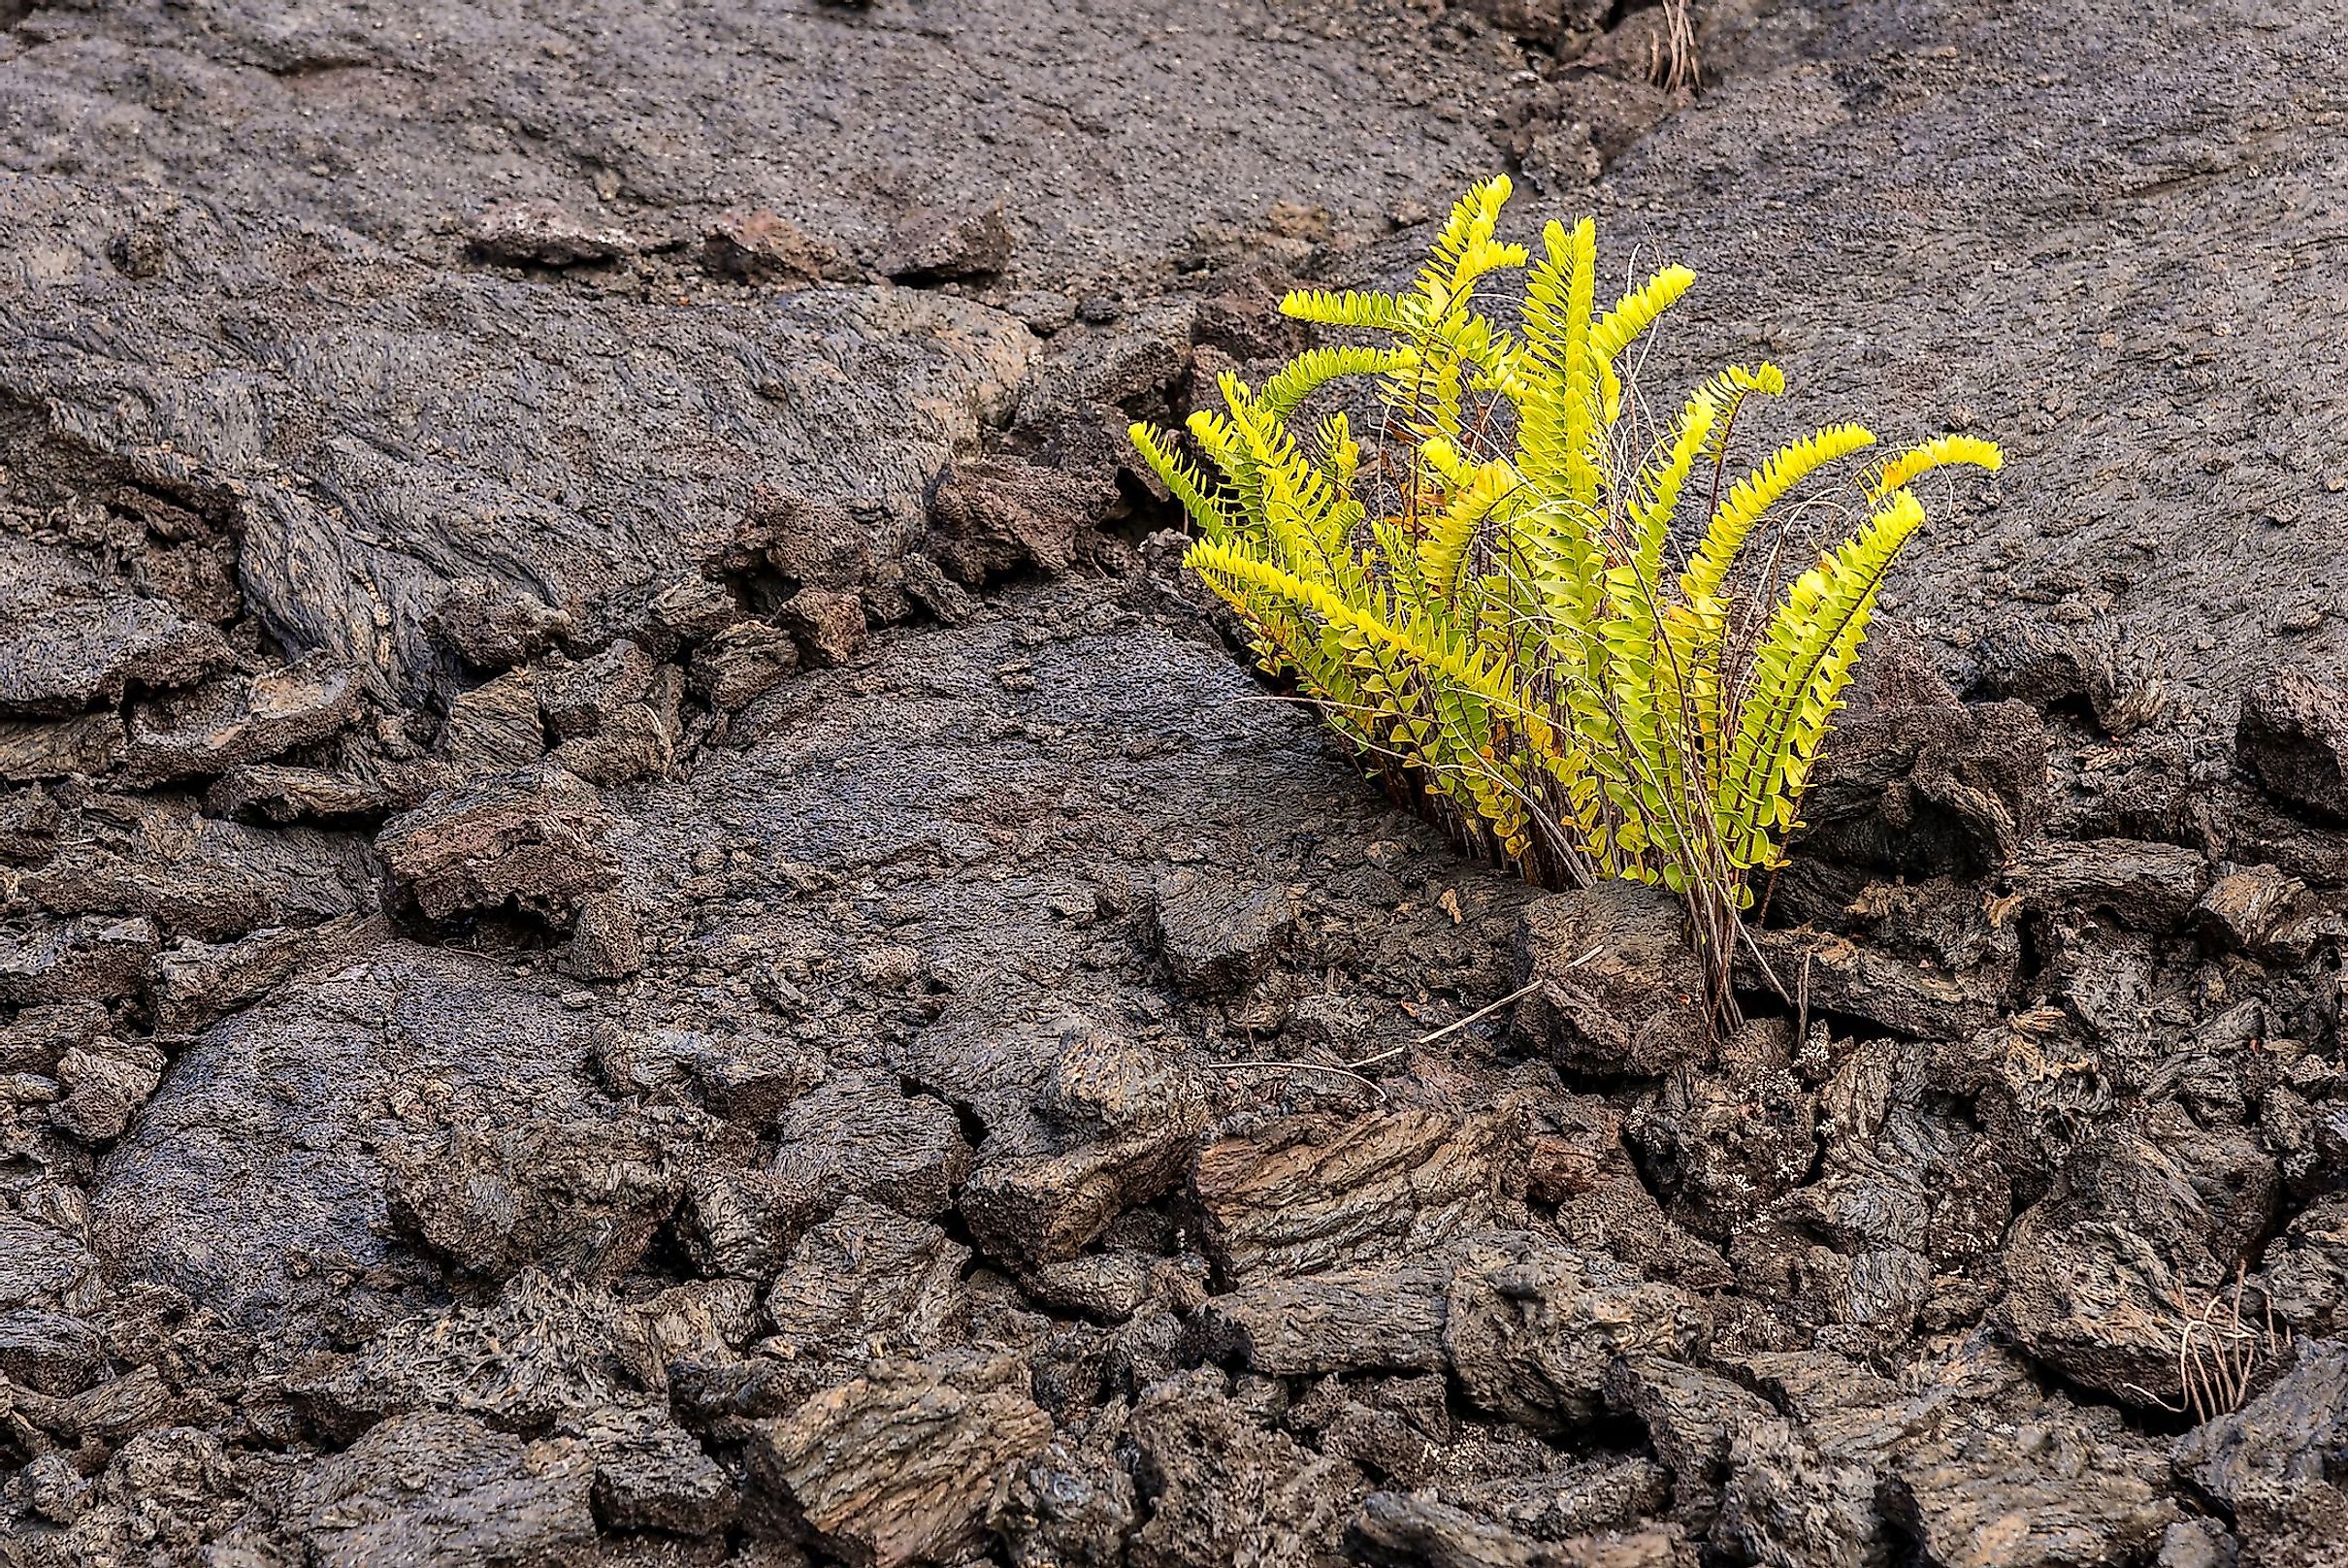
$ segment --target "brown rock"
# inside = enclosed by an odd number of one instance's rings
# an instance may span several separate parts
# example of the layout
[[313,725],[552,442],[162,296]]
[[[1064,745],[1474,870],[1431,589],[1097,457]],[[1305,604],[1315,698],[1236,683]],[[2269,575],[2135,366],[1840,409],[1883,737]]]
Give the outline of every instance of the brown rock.
[[1521,1118],[1508,1108],[1455,1115],[1425,1109],[1398,1109],[1344,1120],[1297,1117],[1254,1133],[1217,1140],[1195,1156],[1190,1188],[1203,1214],[1205,1246],[1227,1277],[1243,1282],[1254,1276],[1308,1273],[1420,1250],[1474,1230],[1493,1227],[1503,1211],[1503,1193],[1521,1185],[1525,1156]]
[[1009,262],[1016,242],[1001,202],[980,209],[923,207],[909,211],[894,224],[877,268],[882,275],[901,282],[922,283],[990,276],[1000,273]]
[[694,649],[691,659],[690,688],[720,712],[732,712],[779,682],[799,667],[798,645],[788,633],[759,621],[742,621],[721,630]]
[[702,263],[707,272],[755,283],[812,284],[832,278],[858,281],[862,276],[842,258],[835,246],[808,237],[790,222],[767,209],[734,210],[722,212],[702,234]]
[[615,885],[618,866],[605,842],[613,822],[592,791],[559,768],[541,768],[485,779],[462,791],[440,796],[386,824],[375,842],[396,888],[429,920],[440,921],[462,911],[498,909],[509,903],[551,924],[567,926],[583,898]]
[[1517,983],[1539,987],[1516,1005],[1515,1031],[1529,1046],[1575,1070],[1658,1076],[1677,1064],[1701,1060],[1711,1049],[1702,965],[1686,938],[1684,915],[1677,899],[1665,892],[1625,882],[1605,882],[1588,889],[1553,895],[1527,907],[1520,920],[1517,949]]
[[104,775],[124,759],[126,735],[121,716],[112,710],[56,722],[0,723],[0,781],[28,781],[59,778],[75,775]]
[[778,624],[795,639],[801,658],[812,667],[827,668],[847,664],[864,646],[866,626],[862,598],[853,592],[804,588],[781,605],[777,613]]
[[1043,1449],[1053,1424],[1028,1395],[1029,1369],[1024,1357],[999,1351],[967,1351],[906,1360],[876,1360],[863,1377],[814,1395],[791,1415],[755,1424],[745,1455],[752,1492],[800,1525],[824,1551],[864,1568],[903,1568],[916,1563],[949,1562],[979,1545],[989,1506],[1014,1467]]
[[1022,570],[1063,571],[1075,560],[1079,540],[1090,531],[1095,517],[1114,501],[1114,493],[1107,485],[1023,463],[983,460],[956,464],[944,476],[930,503],[929,554],[962,583],[977,587],[1005,574]]

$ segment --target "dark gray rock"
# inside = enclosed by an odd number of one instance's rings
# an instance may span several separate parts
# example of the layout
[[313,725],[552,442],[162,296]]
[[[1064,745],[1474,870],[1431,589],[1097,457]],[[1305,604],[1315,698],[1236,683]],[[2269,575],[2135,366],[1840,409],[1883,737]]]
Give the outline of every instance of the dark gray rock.
[[568,927],[581,900],[615,885],[617,865],[605,841],[614,821],[593,792],[560,768],[549,768],[484,779],[462,791],[442,795],[387,822],[375,842],[396,888],[427,921],[441,921],[463,912],[499,910],[510,905],[558,927]]
[[1027,1464],[1015,1470],[989,1518],[990,1528],[1003,1541],[1015,1568],[1117,1568],[1125,1561],[1126,1541],[1139,1523],[1140,1508],[1133,1478],[1111,1449],[1125,1411],[1112,1406],[1081,1436],[1060,1430]]
[[571,615],[551,607],[533,593],[490,577],[473,575],[455,578],[424,618],[423,628],[467,663],[484,671],[502,671],[525,665],[570,637],[575,628]]
[[1221,1373],[1199,1371],[1165,1380],[1140,1398],[1127,1423],[1135,1485],[1150,1516],[1132,1540],[1129,1560],[1174,1568],[1202,1568],[1242,1559],[1295,1568],[1330,1553],[1364,1484],[1353,1467],[1320,1456],[1283,1432],[1266,1430],[1231,1396]]
[[1169,971],[1184,990],[1194,996],[1211,997],[1241,991],[1261,972],[1295,931],[1300,903],[1291,889],[1275,885],[1235,883],[1216,877],[1181,871],[1157,888],[1152,912],[1153,933]]
[[1672,1516],[1694,1535],[1710,1532],[1721,1509],[1723,1487],[1731,1472],[1732,1450],[1739,1436],[1777,1416],[1774,1408],[1735,1383],[1665,1356],[1632,1355],[1617,1360],[1607,1372],[1603,1392],[1610,1407],[1631,1414],[1645,1426],[1654,1452],[1673,1476]]
[[1695,1299],[1676,1288],[1648,1281],[1610,1257],[1582,1252],[1521,1233],[1490,1237],[1464,1250],[1449,1290],[1445,1346],[1458,1382],[1479,1406],[1539,1430],[1559,1431],[1589,1422],[1600,1413],[1608,1373],[1616,1356],[1646,1355],[1684,1360],[1703,1351],[1711,1333],[1710,1318]]
[[38,927],[24,935],[0,933],[0,1005],[20,1007],[129,998],[137,994],[161,944],[155,922],[144,916],[123,920],[87,916]]
[[2281,1375],[2253,1400],[2192,1430],[2176,1441],[2172,1456],[2177,1473],[2222,1503],[2233,1506],[2254,1489],[2311,1482],[2335,1483],[2342,1480],[2342,1454],[2348,1452],[2348,1345],[2336,1340],[2298,1341]]
[[188,686],[226,668],[232,659],[227,644],[213,627],[185,620],[166,602],[138,595],[116,580],[102,576],[72,555],[12,535],[0,536],[0,714],[76,715],[94,707],[114,707],[131,682],[160,690]]
[[126,760],[134,781],[146,786],[184,777],[216,775],[240,764],[264,761],[327,738],[350,723],[357,713],[357,686],[349,670],[331,655],[312,654],[282,667],[134,704],[130,713]]
[[793,1102],[780,1121],[772,1175],[807,1196],[810,1204],[826,1212],[850,1196],[868,1198],[917,1218],[934,1217],[949,1208],[969,1167],[970,1152],[952,1109],[930,1095],[905,1095],[893,1076],[878,1073],[837,1072]]
[[875,1568],[950,1561],[979,1546],[988,1510],[1000,1485],[1048,1442],[1053,1424],[1027,1395],[1028,1368],[1023,1357],[999,1351],[968,1351],[911,1360],[876,1360],[863,1377],[815,1394],[791,1414],[754,1425],[745,1457],[753,1501],[777,1509],[826,1552]]
[[1220,1138],[1199,1151],[1192,1165],[1190,1188],[1204,1216],[1203,1241],[1227,1279],[1236,1282],[1315,1272],[1427,1249],[1459,1236],[1493,1227],[1505,1215],[1503,1192],[1519,1181],[1525,1158],[1521,1118],[1506,1109],[1456,1116],[1429,1110],[1398,1109],[1352,1119],[1298,1117],[1249,1134]]
[[1707,988],[1699,960],[1687,941],[1685,916],[1678,900],[1664,891],[1622,882],[1608,882],[1543,899],[1524,910],[1518,935],[1516,983],[1539,987],[1516,1004],[1515,1030],[1527,1047],[1578,1071],[1658,1076],[1674,1065],[1702,1059],[1712,1047],[1706,1013]]
[[2025,1422],[1977,1414],[1956,1420],[1894,1459],[1881,1495],[1887,1512],[1918,1544],[1926,1560],[1958,1568],[2106,1568],[2138,1561],[2179,1515],[2169,1493],[2160,1451],[2128,1429],[2111,1411],[2094,1407],[2073,1411],[2057,1402]]
[[743,621],[722,630],[695,648],[691,662],[690,687],[716,710],[732,712],[781,681],[799,667],[798,644],[787,632],[760,621]]
[[2237,759],[2275,798],[2329,821],[2348,821],[2348,690],[2309,670],[2279,667],[2265,671],[2244,690],[2235,739]]
[[2210,867],[2201,854],[2174,845],[2107,838],[2080,842],[2040,840],[2025,848],[2009,874],[2015,889],[2037,908],[2079,908],[2108,912],[2130,927],[2156,931],[2175,930],[2191,914],[2211,883]]
[[[378,1140],[408,1132],[416,1094],[440,1097],[465,1091],[551,1111],[586,1095],[583,1069],[599,1021],[517,983],[509,970],[476,958],[391,941],[323,964],[323,972],[284,985],[265,1003],[218,1025],[181,1055],[132,1134],[112,1152],[91,1190],[92,1241],[114,1278],[162,1280],[225,1319],[262,1327],[305,1322],[352,1287],[351,1275],[397,1267],[414,1256],[392,1233]],[[480,1019],[500,1020],[495,1035],[481,1034]]]
[[270,831],[201,816],[184,804],[156,798],[128,798],[82,814],[79,832],[61,836],[54,852],[39,869],[24,874],[18,885],[37,905],[57,914],[147,917],[171,933],[217,942],[266,927],[314,926],[373,908],[379,874],[362,840],[351,834],[306,827]]
[[307,1549],[309,1560],[335,1568],[386,1568],[405,1560],[474,1565],[554,1565],[593,1560],[597,1538],[589,1502],[596,1465],[582,1445],[570,1439],[530,1443],[456,1414],[419,1413],[393,1417],[375,1425],[345,1451],[298,1470],[287,1484],[280,1512],[283,1527]]
[[1391,1568],[1682,1568],[1695,1559],[1688,1542],[1675,1525],[1653,1525],[1595,1535],[1546,1538],[1511,1529],[1422,1494],[1383,1491],[1371,1493],[1345,1531],[1348,1559]]
[[535,670],[515,670],[454,695],[434,745],[434,755],[458,780],[526,769],[547,754],[549,744],[542,722]]
[[111,710],[70,719],[16,723],[0,722],[0,780],[22,782],[62,778],[75,775],[104,776],[124,761],[127,737],[121,715]]
[[0,1372],[18,1387],[60,1399],[80,1392],[93,1382],[104,1360],[104,1348],[96,1331],[84,1320],[53,1312],[21,1307],[0,1310]]
[[1444,1343],[1453,1258],[1447,1251],[1429,1257],[1377,1266],[1337,1270],[1300,1279],[1266,1281],[1210,1300],[1202,1311],[1198,1330],[1204,1350],[1262,1375],[1283,1377],[1364,1370],[1439,1370],[1448,1365]]
[[387,1416],[433,1410],[468,1417],[505,1431],[541,1432],[560,1419],[633,1400],[663,1388],[662,1371],[640,1330],[605,1291],[527,1269],[516,1275],[496,1299],[478,1306],[455,1306],[396,1322],[350,1356],[313,1359],[288,1376],[287,1390],[313,1424],[329,1435],[345,1439]]
[[966,1331],[968,1305],[961,1275],[971,1255],[936,1225],[903,1216],[864,1199],[851,1197],[794,1245],[766,1297],[766,1311],[777,1336],[768,1348],[804,1360],[856,1362],[876,1356],[899,1356],[959,1342]]
[[929,540],[924,550],[949,573],[973,588],[1020,571],[1062,572],[1078,558],[1080,542],[1115,497],[1105,486],[1029,464],[984,460],[958,463],[946,473],[930,501]]
[[590,1497],[597,1520],[607,1530],[662,1530],[684,1536],[707,1536],[723,1531],[733,1522],[736,1500],[734,1486],[723,1469],[662,1409],[647,1405],[614,1405],[560,1422],[562,1435],[577,1439],[592,1456],[596,1473]]

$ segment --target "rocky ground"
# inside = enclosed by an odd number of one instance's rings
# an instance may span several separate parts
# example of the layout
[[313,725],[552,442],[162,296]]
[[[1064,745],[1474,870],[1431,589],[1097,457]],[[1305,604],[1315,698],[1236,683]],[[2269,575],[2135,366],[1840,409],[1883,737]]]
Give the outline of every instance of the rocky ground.
[[[7,1564],[1009,1564],[1019,1568],[1363,1562],[1432,1567],[2348,1564],[2348,467],[2340,452],[2348,11],[2320,4],[1701,4],[1702,90],[1659,87],[1660,12],[1569,0],[375,6],[0,4],[0,1528]],[[1223,643],[1117,434],[1299,343],[1271,307],[1288,280],[1392,278],[1468,177],[1514,169],[1526,223],[1597,209],[1611,267],[1680,256],[1706,276],[1647,375],[1769,353],[1797,386],[1791,417],[1995,436],[2005,475],[1941,497],[1758,938],[1747,1029],[1710,1044],[1671,909],[1624,890],[1548,895],[1479,867],[1362,781]]]

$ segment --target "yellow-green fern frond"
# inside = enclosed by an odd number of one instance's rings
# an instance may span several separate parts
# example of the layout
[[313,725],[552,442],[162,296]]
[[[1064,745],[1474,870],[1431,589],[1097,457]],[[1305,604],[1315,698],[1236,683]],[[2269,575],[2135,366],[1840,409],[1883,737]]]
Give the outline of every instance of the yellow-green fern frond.
[[1707,532],[1682,579],[1682,594],[1690,600],[1717,595],[1752,529],[1795,485],[1825,465],[1874,444],[1875,437],[1862,425],[1845,424],[1828,427],[1782,448],[1733,488],[1708,525]]
[[2003,453],[1995,443],[1975,438],[1946,434],[1908,449],[1884,465],[1868,485],[1870,499],[1880,499],[1927,472],[1948,466],[1973,466],[1994,473],[2003,467]]

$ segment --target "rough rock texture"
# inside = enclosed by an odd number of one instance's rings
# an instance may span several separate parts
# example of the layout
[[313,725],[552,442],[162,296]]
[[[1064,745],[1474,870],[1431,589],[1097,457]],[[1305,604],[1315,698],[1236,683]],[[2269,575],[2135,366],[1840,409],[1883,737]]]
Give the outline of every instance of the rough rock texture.
[[[1631,1565],[2325,1563],[2348,1533],[2337,1450],[2348,1267],[2337,354],[2339,7],[1697,0],[1698,84],[1668,88],[1669,16],[1655,4],[1309,0],[410,7],[0,3],[0,1561],[19,1563],[396,1564]],[[1124,443],[1131,418],[1173,423],[1311,342],[1281,294],[1403,278],[1458,184],[1500,164],[1518,179],[1510,238],[1599,210],[1605,272],[1684,258],[1703,278],[1637,369],[1652,407],[1726,358],[1781,363],[1794,396],[1739,423],[1740,443],[1861,416],[1893,441],[1965,428],[2006,444],[2002,478],[1931,479],[1932,531],[1907,558],[1735,973],[1746,1025],[1710,1036],[1677,908],[1660,893],[1531,889],[1477,865],[1253,677],[1181,569],[1170,503]]]
[[1016,1356],[976,1352],[914,1361],[879,1361],[864,1376],[813,1397],[791,1415],[757,1426],[747,1455],[752,1486],[829,1552],[878,1568],[949,1560],[977,1542],[989,1502],[1011,1467],[1042,1448],[1052,1424],[1026,1393],[1027,1366]]

